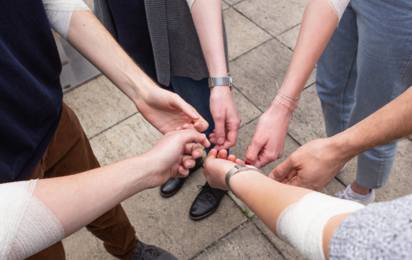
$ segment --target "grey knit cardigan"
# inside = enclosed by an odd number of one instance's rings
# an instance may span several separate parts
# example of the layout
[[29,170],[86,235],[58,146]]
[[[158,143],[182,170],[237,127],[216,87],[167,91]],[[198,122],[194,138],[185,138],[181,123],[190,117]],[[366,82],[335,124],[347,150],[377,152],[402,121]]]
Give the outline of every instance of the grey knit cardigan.
[[[198,81],[209,76],[205,59],[203,55],[200,43],[192,18],[191,13],[186,0],[144,0],[148,24],[154,56],[158,80],[159,83],[168,86],[170,81],[170,76],[177,76],[188,77]],[[116,29],[114,22],[107,0],[94,0],[94,13],[101,22],[117,41],[118,40]],[[224,23],[223,26],[224,40],[227,64],[228,64],[227,45],[226,33]]]

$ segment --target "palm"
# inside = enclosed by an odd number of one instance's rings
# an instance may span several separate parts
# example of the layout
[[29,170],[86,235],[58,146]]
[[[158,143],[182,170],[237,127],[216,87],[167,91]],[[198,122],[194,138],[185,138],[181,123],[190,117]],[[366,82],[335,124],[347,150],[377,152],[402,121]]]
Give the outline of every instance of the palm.
[[[186,124],[197,123],[198,121],[201,125],[200,131],[204,131],[208,126],[206,121],[198,115],[194,108],[193,108],[176,95],[168,91],[159,88],[152,91],[144,98],[144,102],[138,102],[137,108],[142,115],[157,129],[164,134],[168,132],[174,131],[179,127],[181,127]],[[197,119],[191,114],[196,113]]]

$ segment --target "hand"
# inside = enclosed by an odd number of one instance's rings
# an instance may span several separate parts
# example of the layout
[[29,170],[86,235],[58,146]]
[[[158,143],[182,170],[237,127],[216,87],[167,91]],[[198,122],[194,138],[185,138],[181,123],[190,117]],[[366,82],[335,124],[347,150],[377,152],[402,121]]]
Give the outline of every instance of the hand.
[[147,163],[148,167],[153,167],[153,173],[149,186],[153,188],[161,185],[166,182],[169,178],[184,177],[188,175],[189,169],[195,167],[195,159],[203,156],[203,148],[194,142],[200,143],[205,147],[209,147],[210,143],[207,139],[205,135],[190,129],[189,130],[185,130],[170,132],[166,134],[144,155],[147,159]]
[[137,109],[144,117],[147,120],[157,129],[164,134],[169,132],[174,131],[178,128],[188,124],[193,124],[194,129],[200,132],[207,130],[208,124],[197,112],[193,107],[188,104],[176,94],[158,87],[153,87],[149,90],[144,92],[136,103]]
[[246,161],[255,167],[260,168],[282,157],[284,145],[287,133],[290,117],[292,112],[275,100],[264,114],[259,118],[252,141],[250,148],[249,147],[245,155]]
[[229,86],[216,86],[211,89],[210,106],[211,113],[213,117],[215,125],[214,133],[210,134],[210,141],[216,145],[214,148],[218,150],[223,149],[227,149],[235,145],[241,120],[233,100]]
[[274,169],[269,176],[271,178],[282,183],[306,188],[321,192],[339,172],[339,171],[350,158],[342,155],[344,154],[334,142],[334,138],[329,138],[327,139],[321,139],[312,141],[300,147],[283,162]]
[[207,157],[205,162],[204,173],[206,178],[208,182],[212,188],[216,188],[224,190],[228,190],[225,181],[225,177],[227,172],[237,164],[243,164],[242,160],[238,159],[233,155],[227,156],[227,150],[220,150],[217,156],[217,149],[212,149],[209,153]]

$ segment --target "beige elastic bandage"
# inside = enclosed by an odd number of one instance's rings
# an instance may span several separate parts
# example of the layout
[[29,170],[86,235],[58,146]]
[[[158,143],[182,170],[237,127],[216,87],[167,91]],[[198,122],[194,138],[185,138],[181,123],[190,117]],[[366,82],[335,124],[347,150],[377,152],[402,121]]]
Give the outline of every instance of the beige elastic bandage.
[[70,23],[73,11],[78,10],[86,10],[90,11],[89,7],[81,0],[42,0],[51,26],[59,35],[65,39],[67,39],[68,31],[69,31]]
[[292,205],[285,209],[280,215],[277,221],[276,230],[279,237],[280,238],[295,248],[305,259],[314,260],[324,260],[325,258],[323,251],[323,229],[328,220],[335,216],[356,211],[363,208],[364,206],[356,202],[336,198],[317,192],[312,192],[303,197],[299,202]]
[[0,259],[15,260],[24,259],[54,244],[64,238],[65,234],[63,228],[60,223],[54,215],[42,202],[35,198],[32,194],[35,188],[37,180],[28,181],[0,184]]

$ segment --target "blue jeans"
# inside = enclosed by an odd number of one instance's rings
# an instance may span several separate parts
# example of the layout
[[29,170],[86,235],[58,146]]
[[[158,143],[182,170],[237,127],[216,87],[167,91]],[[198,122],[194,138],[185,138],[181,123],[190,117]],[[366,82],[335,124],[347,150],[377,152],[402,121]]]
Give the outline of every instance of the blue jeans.
[[[160,84],[165,89],[172,91],[180,96],[184,100],[189,104],[194,107],[201,116],[208,122],[209,126],[207,130],[203,132],[209,139],[209,134],[211,134],[215,127],[213,118],[211,113],[209,104],[210,96],[210,91],[207,78],[197,81],[190,78],[186,77],[171,76],[169,86],[164,86]],[[154,62],[146,63],[139,64],[138,60],[135,60],[143,70],[157,83],[157,75]],[[206,154],[214,147],[213,143],[209,148],[206,148]]]
[[[329,137],[339,133],[361,121],[394,99],[412,85],[412,0],[378,0],[352,0],[344,13],[338,26],[318,63],[317,68],[316,84],[324,115],[327,136]],[[358,156],[356,182],[361,186],[367,188],[380,188],[387,182],[395,159],[398,141],[393,141],[374,148]]]

